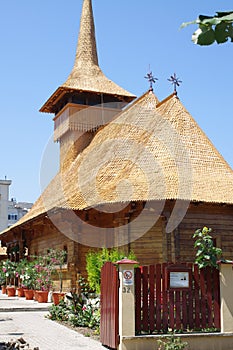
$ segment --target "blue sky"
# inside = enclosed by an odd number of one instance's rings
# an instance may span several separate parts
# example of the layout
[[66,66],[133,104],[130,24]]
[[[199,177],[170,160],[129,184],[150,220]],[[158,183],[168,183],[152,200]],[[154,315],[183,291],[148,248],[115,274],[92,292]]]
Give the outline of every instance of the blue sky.
[[[101,68],[108,77],[126,89],[139,96],[149,88],[144,76],[148,71],[149,63],[155,76],[159,79],[154,90],[159,99],[163,99],[172,92],[172,87],[167,80],[174,71],[183,82],[178,92],[181,101],[229,164],[233,167],[233,131],[232,94],[233,70],[232,60],[233,54],[233,44],[215,45],[207,47],[196,46],[190,41],[194,26],[179,30],[181,23],[196,18],[198,14],[212,15],[219,10],[232,10],[232,1],[208,1],[199,0],[192,2],[185,0],[155,0],[93,0],[99,61]],[[1,152],[0,178],[6,177],[12,180],[10,195],[20,201],[35,201],[41,193],[40,183],[41,161],[45,147],[53,132],[53,115],[39,113],[39,109],[53,92],[65,81],[73,66],[77,40],[82,0],[8,0],[1,2],[0,22],[1,42],[0,78],[1,126],[0,148]]]

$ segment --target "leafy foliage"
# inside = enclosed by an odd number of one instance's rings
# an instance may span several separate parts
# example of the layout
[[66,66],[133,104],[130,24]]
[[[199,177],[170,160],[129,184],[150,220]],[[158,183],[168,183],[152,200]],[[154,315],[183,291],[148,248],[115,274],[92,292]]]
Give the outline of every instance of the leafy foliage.
[[194,247],[197,248],[196,256],[195,261],[198,265],[200,269],[208,266],[217,268],[218,267],[217,262],[218,258],[220,257],[222,253],[221,249],[214,246],[213,239],[210,233],[212,231],[211,228],[204,227],[201,231],[201,229],[196,230],[193,236],[195,240]]
[[[90,287],[94,291],[99,294],[100,292],[101,269],[105,262],[116,262],[119,260],[123,259],[125,257],[125,253],[115,248],[110,250],[103,248],[101,251],[97,252],[91,251],[87,254],[86,261],[87,262],[86,267],[88,275],[88,280]],[[135,256],[133,252],[129,252],[128,259],[135,260]]]
[[208,16],[200,15],[197,20],[190,22],[183,23],[181,27],[185,27],[191,24],[196,24],[200,27],[192,34],[192,40],[195,44],[202,45],[210,45],[215,42],[218,44],[225,43],[229,40],[233,43],[233,11],[226,12],[216,12],[216,16]]
[[6,279],[5,272],[3,270],[3,262],[1,262],[0,265],[0,285],[6,285]]
[[100,311],[97,305],[98,302],[93,303],[89,302],[86,305],[81,295],[72,292],[71,294],[66,296],[69,302],[69,303],[64,302],[62,299],[58,305],[52,305],[49,309],[50,314],[49,314],[48,318],[59,321],[65,321],[72,325],[76,327],[85,327],[98,330],[100,325]]
[[159,345],[159,346],[158,350],[182,350],[186,348],[188,344],[187,342],[183,342],[180,337],[178,337],[173,334],[171,336],[161,339],[160,339],[157,341]]

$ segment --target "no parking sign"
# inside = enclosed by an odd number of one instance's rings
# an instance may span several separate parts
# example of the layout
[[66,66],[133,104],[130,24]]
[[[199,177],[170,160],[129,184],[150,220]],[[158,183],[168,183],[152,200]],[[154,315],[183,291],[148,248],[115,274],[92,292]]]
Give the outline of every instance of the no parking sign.
[[123,284],[129,286],[129,285],[133,285],[134,283],[134,271],[132,270],[123,270]]

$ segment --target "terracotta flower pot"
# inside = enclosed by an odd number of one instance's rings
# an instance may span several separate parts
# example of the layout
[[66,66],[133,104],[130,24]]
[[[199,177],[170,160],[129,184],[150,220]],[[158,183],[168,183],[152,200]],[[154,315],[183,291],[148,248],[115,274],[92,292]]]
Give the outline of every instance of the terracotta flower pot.
[[25,296],[24,291],[25,290],[21,287],[17,288],[18,297],[24,297]]
[[47,303],[48,299],[48,291],[37,291],[37,301],[40,303]]
[[2,294],[6,294],[7,293],[6,288],[5,284],[4,286],[3,284],[1,287]]
[[16,290],[14,286],[7,286],[6,290],[7,288],[7,293],[8,297],[14,297],[15,295]]
[[58,305],[60,301],[64,299],[65,293],[59,292],[53,292],[52,297],[52,298],[54,305]]
[[38,301],[38,293],[37,295],[38,291],[39,290],[34,290],[33,293],[33,299],[36,301]]
[[26,298],[26,300],[33,300],[34,292],[33,290],[24,289],[24,293]]

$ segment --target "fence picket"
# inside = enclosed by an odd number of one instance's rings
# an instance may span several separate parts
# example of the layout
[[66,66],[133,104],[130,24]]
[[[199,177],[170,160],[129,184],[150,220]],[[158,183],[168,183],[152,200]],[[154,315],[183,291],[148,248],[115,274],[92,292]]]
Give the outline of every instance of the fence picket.
[[179,330],[181,329],[181,310],[180,303],[181,305],[180,298],[180,291],[176,291],[175,294],[175,311],[174,309],[175,317],[175,321],[176,329]]
[[221,328],[220,319],[220,285],[219,276],[219,272],[216,268],[213,272],[213,280],[214,292],[213,290],[214,296],[213,308],[214,316],[214,328],[215,326],[218,330],[219,329]]
[[174,311],[174,293],[173,291],[169,291],[169,328],[173,329],[175,328]]
[[148,268],[147,266],[143,266],[143,273],[142,277],[143,287],[143,296],[142,301],[143,299],[142,312],[142,327],[143,331],[148,332],[149,328],[149,319],[148,300]]
[[188,317],[188,321],[189,329],[193,329],[194,327],[195,322],[194,316],[195,318],[195,293],[194,287],[195,283],[194,278],[194,273],[193,275],[195,265],[191,263],[188,263],[187,266],[191,269],[190,284],[191,288],[190,289],[187,293],[188,293],[187,299],[188,301],[187,309]]
[[213,326],[213,314],[212,293],[212,282],[211,278],[212,276],[211,272],[212,272],[210,267],[209,266],[206,270],[206,286],[207,304],[207,322],[208,320],[207,326],[208,328],[212,328]]
[[141,290],[141,272],[140,268],[136,268],[135,271],[135,328],[136,334],[140,333],[141,331],[141,303],[142,299]]
[[155,267],[154,265],[150,265],[149,268],[149,324],[150,333],[152,333],[155,329],[155,316],[156,312],[155,307],[155,286],[157,283],[155,284]]
[[156,329],[159,330],[161,329],[161,266],[160,264],[156,264]]
[[205,279],[205,274],[206,270],[202,269],[200,271],[200,281],[201,299],[201,324],[202,328],[206,328],[206,318],[207,314],[206,305],[206,296]]
[[163,331],[167,331],[168,329],[168,293],[166,289],[165,271],[167,264],[165,263],[163,264],[162,265],[162,306],[161,304],[162,310],[162,323],[161,328]]
[[[200,310],[200,279],[199,270],[197,265],[194,265],[194,270],[193,274],[194,278],[194,295],[195,301],[194,305],[195,309],[195,325],[197,329],[200,329],[201,325]],[[189,325],[191,329],[191,325],[189,323]]]
[[188,298],[189,296],[187,292],[186,291],[182,291],[181,295],[181,299],[182,315],[182,323],[183,327],[181,327],[185,330],[187,330],[188,326],[187,311],[189,304]]

